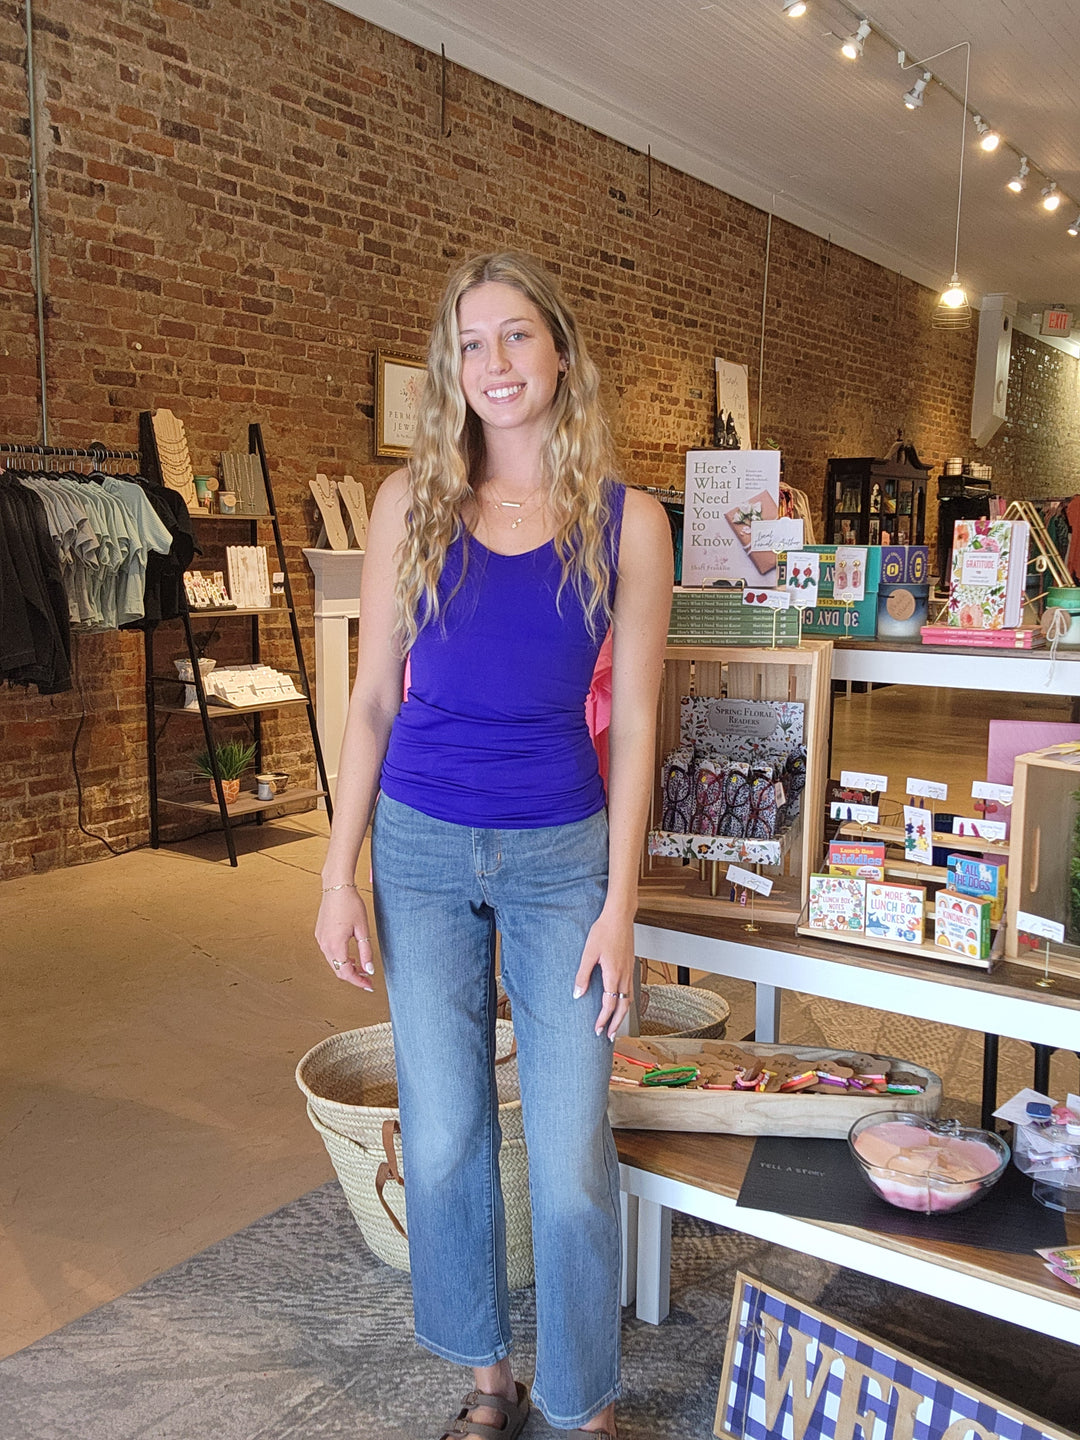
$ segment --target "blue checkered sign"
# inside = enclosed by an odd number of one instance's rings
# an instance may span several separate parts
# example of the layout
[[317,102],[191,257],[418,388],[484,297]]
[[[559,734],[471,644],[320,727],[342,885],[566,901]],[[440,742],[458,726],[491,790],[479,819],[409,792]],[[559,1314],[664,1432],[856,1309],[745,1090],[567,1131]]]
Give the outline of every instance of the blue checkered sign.
[[861,1333],[845,1329],[829,1317],[741,1274],[737,1275],[714,1433],[723,1440],[1078,1440],[1072,1436]]

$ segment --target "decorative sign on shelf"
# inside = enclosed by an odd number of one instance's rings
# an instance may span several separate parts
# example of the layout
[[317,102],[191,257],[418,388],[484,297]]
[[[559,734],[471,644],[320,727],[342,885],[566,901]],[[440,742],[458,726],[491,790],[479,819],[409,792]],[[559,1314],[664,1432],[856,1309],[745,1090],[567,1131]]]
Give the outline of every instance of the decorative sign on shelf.
[[888,777],[880,774],[842,770],[840,778],[841,785],[848,788],[863,790],[873,793],[884,793],[888,788]]
[[948,798],[948,784],[909,777],[906,781],[906,793],[910,796],[914,796],[943,801]]
[[905,840],[905,859],[916,864],[931,865],[933,861],[933,846],[931,830],[931,815],[929,811],[916,806],[903,806]]
[[1058,943],[1064,943],[1064,925],[1020,910],[1017,914],[1017,926],[1019,930],[1029,935],[1036,936]]
[[801,551],[804,543],[804,521],[800,518],[780,517],[771,521],[756,521],[751,523],[751,545],[754,551],[770,551],[777,553],[792,551]]
[[739,1272],[736,1279],[714,1428],[719,1440],[849,1440],[857,1432],[881,1440],[1074,1440],[1064,1431],[870,1335]]
[[736,865],[729,865],[725,876],[731,883],[746,888],[766,897],[770,895],[773,888],[773,880]]

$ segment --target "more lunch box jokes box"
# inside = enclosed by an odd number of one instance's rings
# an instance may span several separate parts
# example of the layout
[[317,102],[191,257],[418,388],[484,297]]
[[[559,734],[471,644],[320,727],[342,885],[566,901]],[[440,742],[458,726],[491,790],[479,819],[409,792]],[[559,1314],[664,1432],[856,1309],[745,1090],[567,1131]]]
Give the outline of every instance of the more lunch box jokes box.
[[[855,602],[834,600],[833,591],[837,545],[803,546],[806,551],[820,555],[819,604],[803,611],[803,630],[805,634],[841,638],[849,637],[873,638],[878,634],[879,592],[887,585],[893,595],[899,587],[911,587],[913,593],[929,584],[929,546],[878,546],[854,547],[866,551],[865,599]],[[779,583],[783,585],[786,574],[786,557],[780,557]],[[921,592],[928,597],[928,587]],[[919,635],[917,626],[913,633]]]

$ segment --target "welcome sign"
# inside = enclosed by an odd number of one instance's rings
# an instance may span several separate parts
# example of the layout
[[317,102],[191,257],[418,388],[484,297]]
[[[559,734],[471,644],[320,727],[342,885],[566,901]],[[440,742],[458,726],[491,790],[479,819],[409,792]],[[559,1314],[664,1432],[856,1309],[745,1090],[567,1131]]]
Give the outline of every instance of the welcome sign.
[[1078,1440],[1073,1436],[877,1340],[740,1273],[736,1281],[714,1431],[721,1440],[856,1440],[949,1440]]

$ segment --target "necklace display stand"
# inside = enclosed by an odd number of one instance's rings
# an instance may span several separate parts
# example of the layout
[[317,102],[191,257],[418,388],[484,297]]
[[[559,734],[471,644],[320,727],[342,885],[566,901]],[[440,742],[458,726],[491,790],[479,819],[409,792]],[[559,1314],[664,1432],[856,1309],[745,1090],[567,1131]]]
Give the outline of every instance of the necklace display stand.
[[368,515],[365,491],[362,484],[346,474],[338,486],[339,497],[344,503],[351,526],[355,550],[366,550],[368,525]]
[[335,551],[350,549],[346,524],[341,512],[338,493],[338,483],[320,472],[309,483],[309,488],[316,501],[323,524],[322,530],[316,544],[316,549],[327,545]]
[[169,409],[159,408],[152,415],[152,425],[162,478],[165,485],[181,494],[189,510],[194,513],[203,513],[198,501],[195,489],[193,471],[183,422]]

